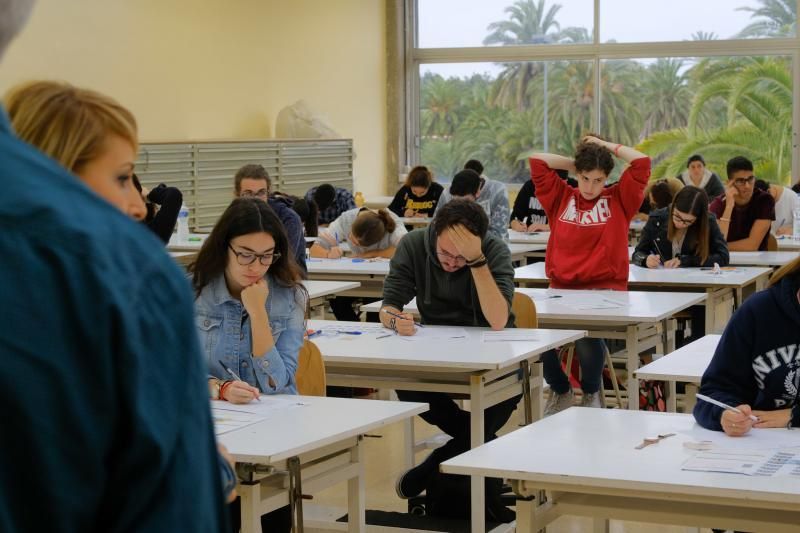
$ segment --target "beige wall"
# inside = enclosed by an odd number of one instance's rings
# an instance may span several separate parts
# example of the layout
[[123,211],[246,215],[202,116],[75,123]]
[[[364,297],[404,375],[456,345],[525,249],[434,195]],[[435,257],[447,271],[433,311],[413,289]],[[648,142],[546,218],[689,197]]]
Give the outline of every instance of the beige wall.
[[356,187],[366,194],[382,194],[385,164],[386,118],[384,30],[384,2],[370,0],[39,0],[27,29],[10,48],[0,68],[0,91],[27,79],[56,78],[99,90],[115,97],[137,114],[142,141],[162,140],[272,137],[278,110],[301,98],[328,120],[343,137],[353,138],[358,156],[355,163]]

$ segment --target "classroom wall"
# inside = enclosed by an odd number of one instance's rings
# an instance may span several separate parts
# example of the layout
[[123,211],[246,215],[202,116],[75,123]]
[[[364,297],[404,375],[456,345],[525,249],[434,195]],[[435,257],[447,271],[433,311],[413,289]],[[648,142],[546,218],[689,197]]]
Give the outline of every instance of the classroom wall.
[[354,138],[356,188],[367,194],[382,194],[386,159],[386,127],[384,2],[373,0],[289,0],[39,0],[27,28],[10,48],[0,68],[0,91],[27,79],[56,78],[99,90],[117,98],[137,115],[142,141],[197,139],[237,139],[273,136],[275,119],[279,110],[301,98],[328,120],[343,137]]

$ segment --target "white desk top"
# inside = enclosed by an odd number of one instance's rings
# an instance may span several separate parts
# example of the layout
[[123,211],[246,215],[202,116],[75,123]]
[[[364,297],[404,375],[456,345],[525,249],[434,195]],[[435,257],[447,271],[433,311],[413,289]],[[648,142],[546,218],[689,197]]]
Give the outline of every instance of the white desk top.
[[[696,453],[683,447],[684,442],[702,440],[701,435],[716,433],[715,438],[732,439],[717,432],[708,432],[697,427],[691,415],[614,409],[596,409],[574,407],[519,429],[443,463],[442,472],[533,481],[575,487],[576,492],[607,489],[633,491],[645,498],[649,493],[672,494],[684,500],[693,496],[728,497],[757,502],[797,503],[800,496],[800,478],[789,476],[767,477],[691,471],[681,471],[681,465]],[[641,450],[633,449],[646,437],[671,432],[678,434]],[[789,431],[781,429],[760,431]],[[800,434],[796,439],[800,446]]]
[[[630,264],[630,270],[628,282],[630,288],[654,286],[703,287],[742,287],[754,281],[760,276],[769,274],[773,270],[769,268],[757,267],[737,267],[733,270],[723,269],[723,274],[715,275],[711,271],[696,268],[660,269],[649,269]],[[540,262],[519,267],[515,269],[514,282],[536,282],[543,283],[548,281],[545,272],[545,262]]]
[[167,246],[167,249],[171,251],[199,251],[201,248],[203,243],[209,234],[204,234],[190,233],[187,242],[180,242],[177,236],[177,233],[173,233]]
[[[537,341],[495,342],[482,342],[481,334],[490,328],[464,328],[468,334],[468,338],[448,339],[431,339],[423,341],[409,341],[395,335],[378,339],[375,334],[353,335],[342,335],[334,337],[315,337],[311,340],[319,347],[326,364],[383,367],[414,367],[437,371],[474,371],[503,369],[553,348],[572,342],[585,336],[586,331],[535,329]],[[338,324],[349,327],[359,323],[321,320],[309,321],[309,328],[317,329]],[[425,326],[425,329],[438,328],[442,326]]]
[[352,289],[358,288],[361,284],[358,282],[344,281],[332,281],[306,280],[303,283],[307,290],[309,295],[309,299],[314,299],[332,295]]
[[512,256],[542,251],[546,249],[546,244],[518,243],[509,243],[508,246]]
[[391,203],[395,196],[375,196],[370,196],[365,198],[364,206],[374,209],[378,209],[387,207]]
[[745,252],[730,252],[730,264],[736,266],[756,266],[777,267],[785,265],[800,256],[800,251],[791,251],[786,250],[782,251],[767,251]]
[[417,227],[428,226],[432,222],[432,217],[400,217],[400,221],[405,225],[408,225]]
[[334,259],[319,259],[315,258],[307,260],[307,267],[309,275],[318,274],[368,275],[385,276],[389,273],[389,259],[371,260],[355,260],[350,258]]
[[[703,302],[706,298],[704,293],[620,291],[608,291],[516,288],[516,292],[528,295],[534,299],[537,317],[541,320],[553,320],[576,321],[576,326],[582,321],[630,324],[657,322],[691,306]],[[592,301],[605,299],[622,304],[613,308],[599,309],[585,309]],[[368,312],[378,312],[383,302],[379,301],[363,305],[360,310]],[[404,308],[406,312],[418,314],[415,298]]]
[[777,237],[778,249],[780,251],[796,251],[800,250],[800,240],[795,240],[790,236],[781,236]]
[[707,335],[682,347],[638,369],[635,373],[638,379],[650,379],[694,383],[699,384],[703,374],[710,363],[719,342],[721,335]]
[[521,232],[509,229],[508,231],[509,237],[509,243],[532,244],[542,244],[546,245],[549,239],[550,232],[537,232],[531,233]]
[[197,255],[197,253],[196,252],[186,251],[180,251],[182,252],[174,251],[169,251],[169,255],[174,258],[178,259],[179,258],[183,258],[192,256],[193,257]]
[[[277,395],[280,399],[295,399],[308,405],[273,412],[266,420],[217,436],[217,440],[224,445],[238,462],[252,462],[262,464],[272,464],[375,429],[379,427],[412,417],[429,409],[425,403],[397,402],[338,398]],[[213,405],[222,407],[226,402],[214,402]],[[266,403],[270,397],[262,397],[262,403]]]

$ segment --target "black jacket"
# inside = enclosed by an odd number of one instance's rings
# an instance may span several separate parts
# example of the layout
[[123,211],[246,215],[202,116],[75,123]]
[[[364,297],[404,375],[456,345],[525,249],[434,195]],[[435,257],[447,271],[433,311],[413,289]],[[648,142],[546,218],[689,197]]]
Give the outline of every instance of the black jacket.
[[[667,239],[668,227],[668,219],[670,208],[662,208],[652,212],[643,230],[642,235],[633,255],[632,263],[641,266],[646,266],[646,260],[649,255],[660,255],[663,261],[667,261],[673,258],[672,243]],[[715,216],[709,212],[709,229],[710,233],[709,252],[707,260],[701,264],[701,259],[695,252],[695,243],[690,231],[684,240],[679,256],[682,267],[712,266],[716,263],[725,267],[730,261],[727,243],[718,226]]]

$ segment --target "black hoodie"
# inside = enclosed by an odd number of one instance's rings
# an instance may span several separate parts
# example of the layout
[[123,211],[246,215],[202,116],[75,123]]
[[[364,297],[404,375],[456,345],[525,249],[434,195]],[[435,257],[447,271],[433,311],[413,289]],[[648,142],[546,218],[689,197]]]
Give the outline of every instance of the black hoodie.
[[[415,296],[422,323],[427,324],[489,327],[488,323],[480,307],[476,288],[469,267],[451,273],[443,270],[436,255],[436,236],[433,225],[427,228],[421,228],[408,233],[399,243],[390,264],[390,271],[384,282],[383,303],[402,310]],[[511,305],[514,293],[514,271],[508,246],[497,237],[487,233],[482,242],[482,250],[488,261],[488,265],[498,287],[508,303],[509,315],[506,327],[513,327],[514,321]]]
[[[651,213],[637,245],[631,262],[639,266],[646,266],[647,255],[660,255],[663,261],[667,261],[673,258],[673,251],[672,242],[668,240],[668,219],[670,207],[655,210]],[[701,262],[701,258],[696,253],[696,246],[691,232],[694,228],[690,227],[686,237],[683,242],[679,256],[681,267],[712,266],[716,263],[723,267],[729,264],[729,253],[727,243],[720,230],[714,215],[709,213],[708,222],[710,234],[708,256],[705,262]]]
[[[734,314],[724,331],[712,360],[703,376],[700,389],[701,393],[732,406],[746,404],[757,410],[777,410],[794,407],[792,422],[793,426],[800,426],[800,414],[797,407],[800,383],[800,304],[797,300],[800,287],[800,274],[796,273],[783,279],[775,285],[748,298]],[[708,429],[722,431],[720,420],[723,409],[699,400],[694,409],[694,415],[698,423]],[[800,445],[800,432],[797,441]]]

